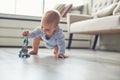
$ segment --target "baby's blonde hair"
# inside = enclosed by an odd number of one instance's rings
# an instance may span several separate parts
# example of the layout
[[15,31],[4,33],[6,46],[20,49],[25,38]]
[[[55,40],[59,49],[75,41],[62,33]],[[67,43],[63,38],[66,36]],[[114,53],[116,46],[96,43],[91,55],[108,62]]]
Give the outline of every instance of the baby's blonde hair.
[[46,24],[55,23],[55,26],[58,26],[60,19],[61,16],[59,12],[55,10],[50,10],[48,11],[44,14],[42,18],[41,25]]

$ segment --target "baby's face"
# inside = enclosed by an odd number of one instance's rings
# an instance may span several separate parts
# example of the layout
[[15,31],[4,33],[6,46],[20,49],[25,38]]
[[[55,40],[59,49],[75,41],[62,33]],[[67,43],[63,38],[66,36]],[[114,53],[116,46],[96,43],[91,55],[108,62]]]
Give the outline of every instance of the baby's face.
[[52,24],[45,24],[41,26],[41,31],[44,33],[48,36],[52,36],[57,28],[57,26],[53,23],[54,24],[50,23]]

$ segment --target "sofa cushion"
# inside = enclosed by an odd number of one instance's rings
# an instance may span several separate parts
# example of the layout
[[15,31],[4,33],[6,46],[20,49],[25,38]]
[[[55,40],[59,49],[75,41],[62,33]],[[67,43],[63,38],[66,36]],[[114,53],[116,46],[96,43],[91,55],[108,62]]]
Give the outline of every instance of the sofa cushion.
[[59,13],[60,11],[60,13],[62,17],[66,17],[67,14],[70,10],[72,8],[72,4],[67,4],[69,5],[63,4],[57,4],[54,9],[56,9]]
[[65,4],[57,4],[55,7],[55,9],[59,11],[60,13],[61,15],[65,7]]
[[94,15],[94,16],[101,17],[112,15],[114,9],[117,5],[117,3],[114,3],[110,5],[105,7],[106,8],[103,8],[97,11]]
[[68,6],[67,4],[61,14],[63,16],[61,17],[66,17],[67,13],[69,12],[72,7],[72,4],[68,4]]
[[114,9],[113,14],[114,15],[120,15],[120,2],[116,5],[118,6]]
[[120,32],[120,21],[119,23],[120,16],[118,15],[116,16],[111,16],[99,18],[86,20],[77,22],[71,24],[70,28],[70,32],[73,33],[79,33],[94,34],[103,34],[108,33],[112,33],[116,32],[114,33]]

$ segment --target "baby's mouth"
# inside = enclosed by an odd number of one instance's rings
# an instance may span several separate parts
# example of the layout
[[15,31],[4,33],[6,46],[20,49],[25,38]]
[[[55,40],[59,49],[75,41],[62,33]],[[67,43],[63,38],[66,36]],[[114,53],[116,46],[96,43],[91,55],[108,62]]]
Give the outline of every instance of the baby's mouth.
[[48,41],[51,37],[47,35],[45,35],[45,36]]

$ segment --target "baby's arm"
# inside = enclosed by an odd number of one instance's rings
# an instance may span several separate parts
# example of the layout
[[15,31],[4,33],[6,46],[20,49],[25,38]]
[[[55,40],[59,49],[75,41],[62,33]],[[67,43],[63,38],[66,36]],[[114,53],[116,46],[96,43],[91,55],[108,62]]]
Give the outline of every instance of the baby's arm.
[[34,38],[40,34],[41,33],[40,28],[41,27],[39,27],[35,28],[32,32],[30,32],[27,30],[23,31],[22,34],[24,36],[29,36],[30,38]]
[[66,49],[65,45],[65,41],[64,36],[62,32],[59,32],[57,39],[58,52],[58,58],[67,58],[67,56],[65,56],[65,49]]

